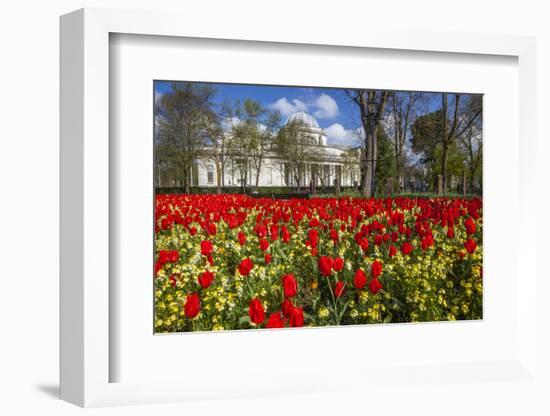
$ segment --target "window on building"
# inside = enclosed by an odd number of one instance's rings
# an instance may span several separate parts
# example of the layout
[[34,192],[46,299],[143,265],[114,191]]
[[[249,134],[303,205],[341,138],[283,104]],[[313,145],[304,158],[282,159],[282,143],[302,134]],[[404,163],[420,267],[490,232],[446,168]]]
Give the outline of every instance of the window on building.
[[269,167],[267,168],[266,181],[268,185],[272,185],[273,181],[273,171],[272,167]]
[[207,184],[213,184],[214,182],[214,166],[212,165],[207,165]]

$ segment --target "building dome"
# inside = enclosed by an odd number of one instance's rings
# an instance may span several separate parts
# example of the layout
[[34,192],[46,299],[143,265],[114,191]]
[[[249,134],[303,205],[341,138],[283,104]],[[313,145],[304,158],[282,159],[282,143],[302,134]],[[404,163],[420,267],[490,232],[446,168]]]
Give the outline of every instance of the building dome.
[[320,128],[320,127],[316,119],[311,115],[303,111],[299,111],[294,113],[288,117],[285,123],[285,125],[287,125],[292,122],[298,122],[303,124],[308,127],[313,128]]

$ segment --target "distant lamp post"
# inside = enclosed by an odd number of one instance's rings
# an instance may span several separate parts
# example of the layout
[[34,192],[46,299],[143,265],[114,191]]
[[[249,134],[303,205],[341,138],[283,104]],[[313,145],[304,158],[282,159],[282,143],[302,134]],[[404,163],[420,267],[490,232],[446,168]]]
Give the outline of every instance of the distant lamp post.
[[376,180],[375,165],[377,157],[375,153],[374,141],[375,141],[374,135],[376,118],[377,106],[373,101],[369,101],[367,105],[368,109],[368,120],[369,124],[368,126],[370,135],[371,145],[371,153],[370,157],[371,169],[371,187],[370,196],[374,197],[375,195]]

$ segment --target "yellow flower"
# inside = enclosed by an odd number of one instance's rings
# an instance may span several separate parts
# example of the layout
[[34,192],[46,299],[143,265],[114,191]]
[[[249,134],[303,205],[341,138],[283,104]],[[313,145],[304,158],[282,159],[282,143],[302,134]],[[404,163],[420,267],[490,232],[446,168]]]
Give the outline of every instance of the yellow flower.
[[329,310],[325,307],[321,307],[318,312],[318,316],[321,318],[327,318],[329,315]]

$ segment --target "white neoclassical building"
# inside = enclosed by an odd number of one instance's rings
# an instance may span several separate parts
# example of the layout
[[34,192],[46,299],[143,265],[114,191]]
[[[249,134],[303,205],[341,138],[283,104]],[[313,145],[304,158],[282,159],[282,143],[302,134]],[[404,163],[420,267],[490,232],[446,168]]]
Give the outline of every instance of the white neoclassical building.
[[[303,188],[312,187],[314,182],[315,188],[335,186],[337,181],[341,187],[351,187],[360,181],[360,151],[359,147],[334,145],[328,144],[326,134],[313,116],[303,111],[298,111],[289,116],[285,122],[285,127],[294,122],[300,126],[300,137],[307,138],[307,153],[309,157],[305,157],[299,172],[299,185]],[[288,161],[282,160],[279,154],[273,151],[267,151],[262,160],[258,183],[258,187],[294,187],[298,186],[297,174]],[[243,174],[243,161],[247,155],[233,155],[225,161],[221,174],[221,183],[223,187],[254,187],[256,183],[257,171],[252,163],[247,164],[246,170]],[[196,187],[217,187],[217,162],[208,158],[198,159],[193,169],[191,183]]]

